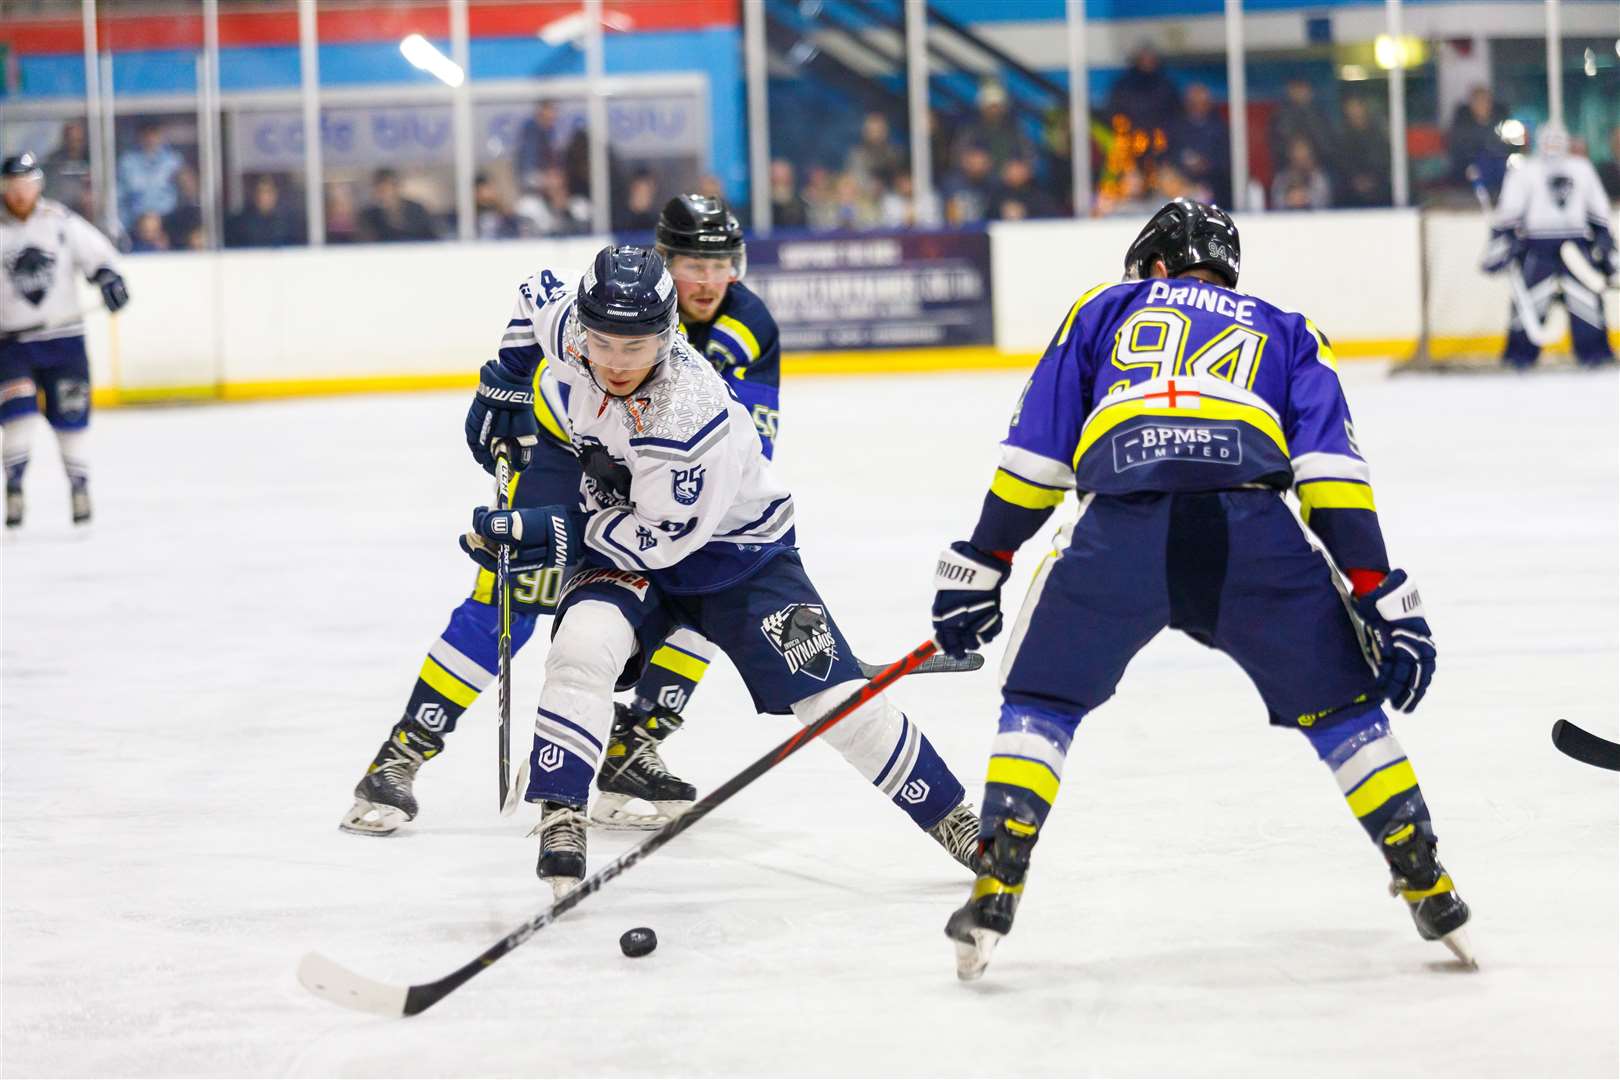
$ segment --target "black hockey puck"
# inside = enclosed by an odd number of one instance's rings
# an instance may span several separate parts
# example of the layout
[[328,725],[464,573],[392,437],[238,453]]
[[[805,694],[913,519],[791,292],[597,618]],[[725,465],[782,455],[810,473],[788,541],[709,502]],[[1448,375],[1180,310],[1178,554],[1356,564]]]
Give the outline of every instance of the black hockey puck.
[[627,931],[619,938],[621,950],[625,956],[634,958],[648,955],[657,948],[657,936],[651,928],[637,927]]

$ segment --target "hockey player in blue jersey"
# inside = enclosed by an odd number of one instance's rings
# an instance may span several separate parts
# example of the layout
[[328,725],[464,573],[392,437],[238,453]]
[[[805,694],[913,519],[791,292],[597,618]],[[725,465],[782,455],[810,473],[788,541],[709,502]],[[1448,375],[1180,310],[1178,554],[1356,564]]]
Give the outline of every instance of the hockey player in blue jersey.
[[[937,641],[951,655],[982,647],[1001,630],[1000,594],[1014,552],[1041,527],[1070,489],[1079,494],[1081,512],[1040,567],[1011,634],[1003,666],[1003,699],[980,818],[984,865],[969,899],[948,921],[961,979],[982,975],[995,943],[1010,930],[1040,830],[1056,794],[1070,741],[1082,719],[1110,698],[1129,660],[1167,625],[1233,657],[1255,685],[1274,725],[1300,731],[1332,771],[1354,814],[1386,860],[1419,931],[1472,961],[1463,927],[1470,914],[1438,859],[1429,809],[1380,703],[1408,713],[1424,698],[1434,672],[1435,649],[1419,594],[1404,571],[1389,567],[1370,484],[1327,339],[1309,320],[1237,291],[1240,251],[1237,230],[1223,210],[1177,198],[1155,214],[1127,252],[1125,282],[1092,288],[1073,305],[1038,364],[1013,414],[999,465],[971,538],[951,544],[938,561],[933,619]],[[1295,489],[1304,523],[1352,583],[1347,596],[1281,496]]]
[[[487,457],[492,439],[522,439],[536,435],[533,414],[515,398],[544,360],[565,391],[565,418],[576,452],[591,451],[601,462],[573,497],[549,506],[511,511],[478,510],[462,547],[483,564],[494,560],[496,544],[511,546],[513,567],[554,564],[559,550],[584,553],[558,601],[535,726],[526,799],[540,806],[538,875],[560,893],[578,884],[586,872],[584,810],[614,725],[613,692],[635,685],[674,627],[690,627],[727,652],[760,711],[813,720],[864,682],[857,660],[802,565],[795,543],[795,502],[761,453],[755,413],[677,329],[675,286],[658,253],[635,247],[604,248],[575,289],[544,271],[521,286],[511,321],[536,347],[486,363],[466,427],[474,456]],[[978,820],[962,801],[963,788],[921,730],[882,695],[855,711],[824,737],[859,773],[963,865],[971,865],[978,836]]]
[[[778,424],[779,338],[776,324],[761,300],[738,281],[746,270],[746,249],[740,225],[722,199],[682,194],[668,201],[658,221],[656,243],[674,275],[682,329],[749,409],[765,456],[772,456]],[[496,677],[499,631],[493,572],[480,569],[471,596],[461,603],[425,658],[402,714],[355,789],[355,803],[340,822],[345,831],[386,836],[418,814],[413,779],[424,762],[441,752],[463,713]],[[662,740],[681,726],[683,709],[713,656],[713,647],[693,630],[677,626],[652,657],[629,705],[619,705],[603,762],[593,814],[605,824],[629,827],[655,826],[692,803],[696,789],[667,770],[658,749]],[[503,332],[500,357],[535,373],[527,389],[539,433],[515,482],[511,505],[519,508],[576,502],[582,475],[612,468],[599,452],[575,455],[566,418],[566,396],[528,325],[512,323]],[[530,640],[538,617],[554,613],[561,575],[557,569],[537,569],[514,576],[512,643],[514,654]],[[653,804],[654,814],[639,814],[627,807],[634,799]]]

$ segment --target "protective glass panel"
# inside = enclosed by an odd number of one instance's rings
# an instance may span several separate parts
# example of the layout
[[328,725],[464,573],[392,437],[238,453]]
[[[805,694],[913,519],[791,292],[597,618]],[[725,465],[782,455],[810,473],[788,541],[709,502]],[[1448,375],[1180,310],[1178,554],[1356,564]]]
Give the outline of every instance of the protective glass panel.
[[307,237],[305,189],[305,139],[300,98],[302,73],[296,0],[254,4],[251,10],[234,10],[225,4],[219,16],[221,112],[221,199],[225,247],[275,247],[305,244]]
[[82,25],[77,3],[33,11],[7,12],[6,25],[0,29],[0,156],[32,152],[46,172],[45,197],[57,199],[92,221],[98,220],[85,99],[86,87]]

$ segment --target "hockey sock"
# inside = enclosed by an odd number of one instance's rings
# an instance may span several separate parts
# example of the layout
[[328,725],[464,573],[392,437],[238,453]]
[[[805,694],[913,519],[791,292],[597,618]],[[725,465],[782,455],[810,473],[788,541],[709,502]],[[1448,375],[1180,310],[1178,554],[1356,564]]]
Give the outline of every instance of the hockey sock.
[[1373,841],[1378,844],[1391,822],[1404,822],[1432,835],[1429,812],[1409,760],[1391,732],[1388,720],[1381,708],[1376,708],[1322,730],[1301,729],[1321,759],[1332,771],[1353,813]]
[[560,616],[546,659],[546,676],[536,716],[526,801],[548,800],[583,809],[611,730],[614,711],[612,696],[616,682],[637,647],[636,633],[621,611],[608,601],[589,599],[575,604]]
[[[454,730],[460,717],[495,678],[499,663],[499,608],[469,598],[456,608],[440,638],[430,647],[404,711],[405,718],[415,720],[430,731],[447,734]],[[512,650],[515,655],[531,637],[537,620],[535,616],[514,612],[512,624]]]
[[3,459],[7,487],[19,487],[29,461],[32,437],[37,418],[36,414],[28,414],[0,424],[0,455]]
[[678,713],[683,710],[714,657],[717,648],[696,632],[683,627],[674,630],[653,655],[634,692],[635,711],[645,714],[657,706]]
[[88,429],[82,427],[70,429],[56,428],[56,434],[65,471],[70,483],[77,484],[88,480]]
[[1054,801],[1060,782],[1063,763],[1081,716],[1021,704],[1005,703],[1001,711],[988,769],[986,789],[980,815],[980,837],[987,841],[993,838],[1001,821],[1010,818],[1042,824]]

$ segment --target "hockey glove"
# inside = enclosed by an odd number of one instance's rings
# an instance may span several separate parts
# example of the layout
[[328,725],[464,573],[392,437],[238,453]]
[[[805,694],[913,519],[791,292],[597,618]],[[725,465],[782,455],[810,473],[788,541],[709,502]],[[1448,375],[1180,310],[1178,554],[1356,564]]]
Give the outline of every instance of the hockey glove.
[[1590,262],[1605,278],[1613,278],[1616,274],[1616,253],[1613,239],[1607,231],[1603,231],[1590,243]]
[[100,287],[106,309],[110,313],[115,313],[127,304],[129,297],[127,288],[121,276],[110,267],[102,267],[89,279]]
[[483,506],[474,509],[472,528],[459,539],[461,549],[484,569],[494,572],[497,565],[497,548],[504,545],[512,548],[509,570],[513,575],[540,569],[566,566],[581,555],[578,515],[562,506],[555,505],[529,509],[496,511]]
[[465,435],[475,460],[492,475],[495,467],[492,445],[496,440],[508,440],[512,447],[511,466],[519,472],[528,466],[532,449],[538,442],[539,423],[534,411],[534,387],[530,379],[517,373],[498,360],[490,360],[481,367],[479,386],[465,421]]
[[1515,232],[1510,229],[1495,229],[1492,233],[1485,253],[1481,262],[1481,269],[1484,273],[1492,275],[1502,272],[1523,254],[1521,243]]
[[1377,587],[1355,599],[1355,606],[1373,642],[1379,690],[1396,711],[1411,713],[1423,699],[1434,674],[1437,652],[1419,594],[1404,570],[1396,569],[1390,572]]
[[948,655],[958,657],[979,649],[994,639],[1001,630],[1003,622],[1000,606],[1000,589],[1010,573],[1010,563],[965,541],[956,541],[940,555],[935,576],[936,596],[931,610],[935,640]]

